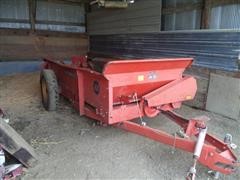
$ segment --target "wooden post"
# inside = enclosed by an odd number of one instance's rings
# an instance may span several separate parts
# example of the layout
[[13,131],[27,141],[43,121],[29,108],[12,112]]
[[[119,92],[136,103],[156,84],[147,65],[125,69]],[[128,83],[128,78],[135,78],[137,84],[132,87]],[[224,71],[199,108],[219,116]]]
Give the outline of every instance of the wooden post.
[[36,31],[35,30],[36,14],[36,0],[28,0],[29,10],[29,18],[31,29],[32,32]]
[[201,19],[201,29],[209,29],[210,24],[211,12],[212,4],[212,0],[203,0],[202,12]]

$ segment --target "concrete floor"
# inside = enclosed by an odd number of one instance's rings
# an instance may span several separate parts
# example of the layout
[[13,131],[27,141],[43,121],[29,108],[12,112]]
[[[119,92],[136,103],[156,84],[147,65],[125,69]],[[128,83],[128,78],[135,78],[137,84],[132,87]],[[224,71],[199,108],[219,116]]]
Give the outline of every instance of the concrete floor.
[[[29,169],[23,177],[23,179],[91,179],[95,178],[100,179],[184,179],[185,176],[192,162],[192,155],[188,153],[178,150],[174,150],[170,147],[131,133],[116,128],[96,126],[93,120],[84,117],[80,117],[76,111],[72,109],[70,104],[65,100],[61,99],[60,106],[57,112],[46,112],[41,105],[39,82],[39,73],[30,73],[32,74],[19,75],[4,77],[0,77],[0,106],[7,112],[10,117],[10,123],[35,149],[39,156],[39,163],[34,167]],[[188,117],[193,117],[199,115],[208,115],[212,120],[208,123],[209,131],[220,138],[224,137],[225,133],[231,133],[234,138],[234,142],[240,146],[240,121],[236,121],[211,113],[198,110],[183,106],[179,113]],[[147,123],[154,127],[167,130],[172,133],[178,131],[177,127],[162,115],[157,117]],[[197,165],[198,179],[211,179],[207,173],[208,169],[200,165]],[[238,169],[236,173],[228,176],[221,175],[221,179],[240,179],[240,170]],[[237,148],[237,155],[240,156],[240,150]]]

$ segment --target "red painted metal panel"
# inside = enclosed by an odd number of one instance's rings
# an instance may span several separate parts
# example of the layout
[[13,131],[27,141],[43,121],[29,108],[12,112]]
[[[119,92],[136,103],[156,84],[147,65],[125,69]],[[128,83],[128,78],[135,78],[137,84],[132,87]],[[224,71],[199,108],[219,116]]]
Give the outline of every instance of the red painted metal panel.
[[108,62],[105,66],[104,69],[103,73],[104,75],[111,74],[125,73],[149,71],[161,70],[174,69],[184,69],[191,65],[193,61],[193,59],[191,58],[174,58],[172,59],[168,58],[164,58],[160,59],[156,59],[132,60],[117,60]]
[[[47,64],[45,68],[53,69],[57,76],[61,94],[69,99],[73,103],[75,108],[80,111],[80,115],[86,114],[85,111],[87,110],[90,115],[103,122],[109,124],[132,119],[139,117],[139,113],[134,112],[138,109],[133,110],[137,103],[134,97],[136,95],[138,100],[142,98],[142,96],[147,94],[177,79],[182,79],[182,74],[185,68],[189,66],[194,61],[190,58],[170,59],[159,59],[137,60],[126,60],[112,61],[105,64],[103,74],[97,72],[88,67],[85,57],[79,58],[74,56],[72,63],[74,64],[66,64],[44,59]],[[194,84],[190,81],[188,84],[188,89],[192,92],[194,89]],[[138,107],[139,111],[144,115],[143,107]],[[121,118],[115,114],[121,112]],[[165,95],[171,96],[172,95],[166,92]],[[182,89],[181,91],[186,91],[186,89]],[[158,102],[160,105],[164,103]],[[124,104],[124,108],[120,107]],[[190,95],[194,94],[189,92]]]
[[[197,89],[196,80],[192,77],[183,77],[183,72],[192,62],[192,58],[170,59],[129,60],[113,61],[106,63],[103,69],[103,73],[96,72],[91,64],[88,64],[86,57],[74,57],[71,65],[60,63],[45,59],[43,68],[51,69],[55,72],[60,88],[60,93],[71,101],[76,109],[80,111],[80,115],[85,115],[106,124],[112,124],[116,126],[127,130],[150,138],[155,140],[181,149],[190,152],[194,152],[197,141],[190,136],[200,136],[200,129],[206,127],[203,119],[197,119],[187,120],[180,116],[170,111],[180,107],[182,102],[194,98]],[[231,150],[226,144],[210,135],[205,133],[206,137],[205,142],[202,146],[201,155],[198,161],[212,169],[226,174],[233,173],[233,167],[237,166],[237,158]],[[145,116],[152,117],[156,116],[161,111],[184,129],[187,138],[180,138],[158,130],[131,122],[129,120]]]
[[[195,96],[197,90],[197,86],[196,81],[193,77],[183,77],[185,78],[175,80],[171,82],[166,85],[159,88],[144,96],[143,95],[143,99],[145,99],[150,107],[154,107],[166,104],[178,102],[182,102],[184,101],[193,99]],[[173,94],[172,95],[172,96],[169,95]]]

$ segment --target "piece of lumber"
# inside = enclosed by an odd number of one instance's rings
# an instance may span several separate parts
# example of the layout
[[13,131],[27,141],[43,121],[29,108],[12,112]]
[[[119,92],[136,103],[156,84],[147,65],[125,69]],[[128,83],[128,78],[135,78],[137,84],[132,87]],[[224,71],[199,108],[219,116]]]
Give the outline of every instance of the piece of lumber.
[[3,149],[13,156],[26,167],[32,167],[36,164],[37,160],[37,156],[33,149],[17,132],[8,124],[2,119],[0,117],[0,143]]

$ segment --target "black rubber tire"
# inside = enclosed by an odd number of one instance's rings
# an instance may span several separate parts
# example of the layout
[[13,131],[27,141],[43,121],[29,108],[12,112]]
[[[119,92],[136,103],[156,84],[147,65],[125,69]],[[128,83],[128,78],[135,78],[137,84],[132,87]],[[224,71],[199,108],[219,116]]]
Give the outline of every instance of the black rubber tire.
[[41,91],[42,101],[44,108],[48,111],[55,111],[57,108],[59,97],[59,92],[57,79],[55,74],[54,71],[47,69],[45,69],[41,71],[40,77],[40,81]]

